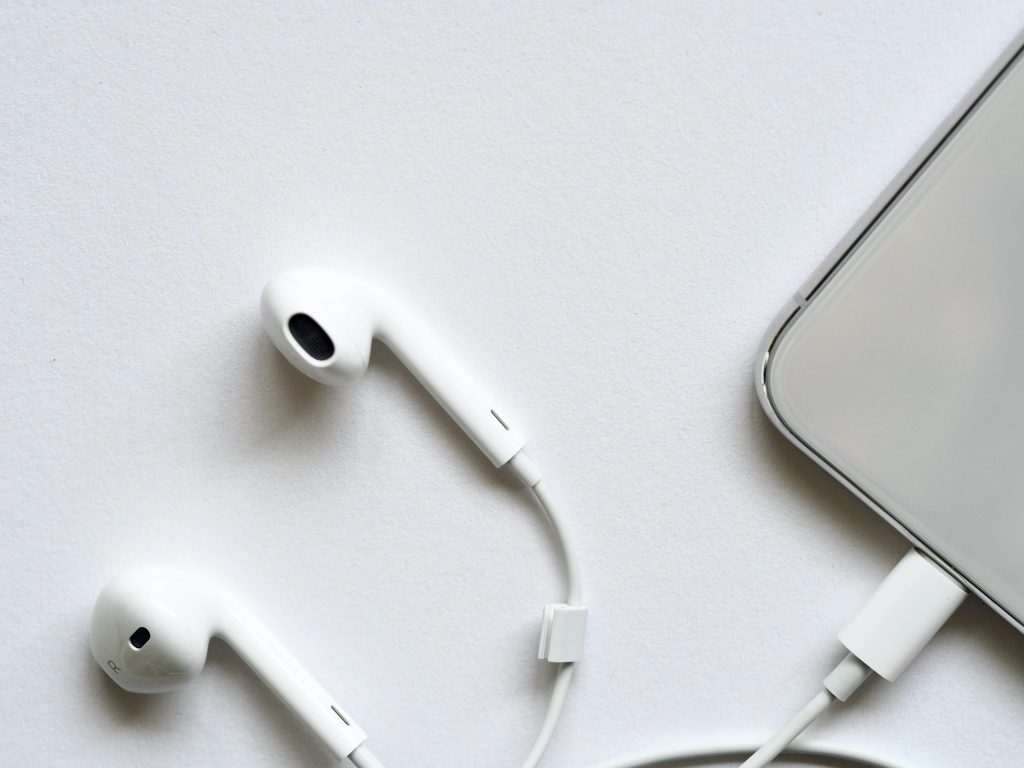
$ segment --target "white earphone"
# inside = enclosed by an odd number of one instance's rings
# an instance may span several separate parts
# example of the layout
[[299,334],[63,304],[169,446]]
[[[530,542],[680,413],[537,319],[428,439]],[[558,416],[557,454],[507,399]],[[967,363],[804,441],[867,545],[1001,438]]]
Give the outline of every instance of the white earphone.
[[[525,441],[507,423],[492,398],[477,385],[439,338],[385,292],[332,268],[304,267],[288,271],[268,282],[261,299],[262,322],[273,343],[296,368],[316,380],[333,386],[361,375],[367,368],[373,338],[386,343],[496,467],[506,466],[531,492],[547,514],[566,566],[567,601],[544,606],[538,658],[559,665],[546,717],[522,768],[535,768],[549,743],[566,698],[575,662],[581,658],[588,610],[582,606],[579,567],[570,531],[545,486],[540,472],[522,451]],[[315,681],[248,611],[209,581],[174,571],[148,569],[126,573],[110,582],[97,601],[92,623],[93,658],[123,689],[152,694],[173,689],[199,674],[211,636],[222,637],[339,757],[347,757],[361,768],[379,768],[380,764],[363,743],[366,736]]]
[[375,286],[355,279],[338,270],[321,267],[303,267],[290,270],[272,279],[262,292],[261,307],[264,328],[277,348],[298,369],[315,380],[332,386],[361,376],[368,366],[372,339],[377,338],[387,345],[494,464],[500,468],[522,449],[526,441],[509,426],[493,398],[479,387],[447,347],[401,304]]
[[204,666],[210,640],[215,636],[224,640],[327,746],[339,759],[349,756],[367,738],[364,732],[252,613],[217,584],[191,573],[159,568],[146,568],[123,573],[109,582],[100,593],[93,612],[90,638],[93,658],[115,683],[127,690],[138,693],[160,693],[176,690],[197,676]]

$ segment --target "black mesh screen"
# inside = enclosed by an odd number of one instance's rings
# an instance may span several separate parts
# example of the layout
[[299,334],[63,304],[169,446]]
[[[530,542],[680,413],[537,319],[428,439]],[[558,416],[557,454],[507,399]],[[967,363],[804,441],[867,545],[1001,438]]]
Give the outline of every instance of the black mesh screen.
[[317,360],[327,360],[334,354],[335,348],[331,338],[313,318],[304,314],[296,314],[291,317],[288,322],[289,331],[296,342],[313,358]]
[[137,649],[141,649],[150,639],[151,635],[148,629],[144,627],[140,627],[132,633],[129,639],[132,646]]

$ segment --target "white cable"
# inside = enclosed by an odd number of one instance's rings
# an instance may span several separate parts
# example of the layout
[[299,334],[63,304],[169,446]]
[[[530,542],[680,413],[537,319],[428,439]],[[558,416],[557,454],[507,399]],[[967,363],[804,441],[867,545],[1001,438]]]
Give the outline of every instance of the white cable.
[[510,470],[534,496],[550,522],[566,569],[567,591],[566,603],[570,605],[581,605],[581,576],[576,543],[571,529],[562,513],[547,489],[540,471],[524,452],[520,451],[507,464]]
[[740,768],[763,768],[768,765],[787,748],[792,741],[826,711],[835,699],[828,691],[824,690],[819,693],[789,721],[768,741],[743,763]]
[[[745,759],[740,768],[764,768],[781,755],[794,760],[813,760],[842,768],[894,768],[879,759],[850,751],[827,748],[791,747],[791,743],[836,701],[844,702],[875,672],[890,681],[895,680],[958,608],[967,595],[963,587],[927,557],[912,549],[889,575],[848,625],[838,635],[850,652],[824,680],[824,688],[771,738],[757,749],[737,746],[704,750],[682,749],[609,760],[591,768],[663,768],[714,764]],[[538,470],[521,451],[509,463],[511,470],[532,491],[549,518],[565,562],[569,605],[581,605],[581,578],[570,529],[545,488]],[[537,768],[552,737],[568,693],[574,667],[572,663],[561,664],[555,678],[548,709],[535,742],[521,768]],[[349,756],[357,768],[384,768],[363,744]]]
[[[564,563],[567,584],[566,591],[566,604],[579,607],[582,603],[582,580],[575,542],[570,527],[543,482],[540,471],[521,450],[508,463],[510,470],[531,492],[549,520]],[[546,713],[539,732],[521,768],[537,768],[552,738],[566,700],[574,671],[574,663],[563,663],[558,665]],[[384,768],[364,743],[349,755],[349,760],[358,768]]]
[[[652,766],[676,764],[693,765],[746,759],[739,768],[764,768],[780,755],[797,756],[809,754],[802,750],[790,748],[791,742],[829,708],[834,701],[845,701],[872,675],[872,670],[849,653],[825,680],[825,688],[794,716],[770,739],[757,749],[726,748],[706,751],[693,750],[636,758],[627,758],[621,761],[601,764],[600,768],[640,768],[644,766]],[[840,751],[819,749],[812,752],[816,756],[846,766],[864,766],[868,768],[882,764],[874,760],[867,760],[860,756]]]
[[[738,762],[755,751],[756,745],[738,745],[705,749],[695,748],[683,748],[626,757],[602,762],[590,768],[688,768]],[[894,765],[874,756],[846,749],[839,750],[828,746],[806,745],[798,747],[790,747],[780,754],[788,760],[830,766],[837,768],[898,768]]]
[[574,663],[563,663],[559,667],[549,701],[548,709],[540,730],[530,751],[522,764],[522,768],[537,768],[552,738],[563,708],[568,693],[574,670]]
[[366,746],[364,742],[347,757],[357,768],[383,768],[382,764],[370,750]]
[[[530,490],[547,516],[555,535],[564,564],[567,583],[566,603],[575,606],[582,605],[582,581],[576,546],[571,529],[546,487],[539,470],[522,450],[512,458],[508,465],[513,474]],[[530,751],[522,764],[522,768],[537,768],[552,738],[566,700],[574,670],[574,663],[563,663],[559,667],[552,690],[547,711],[539,732]]]
[[788,745],[836,701],[845,702],[874,672],[889,681],[895,680],[953,614],[966,597],[965,589],[933,561],[912,549],[890,573],[861,609],[838,635],[849,653],[824,680],[824,688],[770,739],[748,757],[752,750],[729,748],[706,750],[680,750],[642,756],[632,756],[602,763],[592,768],[667,768],[671,766],[697,766],[746,759],[739,768],[764,768],[780,755],[829,761],[834,765],[867,768],[892,768],[881,761],[846,751],[792,748]]
[[787,749],[792,742],[836,701],[844,702],[872,675],[872,670],[852,654],[848,654],[826,678],[823,690],[785,724],[781,729],[742,764],[739,768],[763,768],[768,765]]

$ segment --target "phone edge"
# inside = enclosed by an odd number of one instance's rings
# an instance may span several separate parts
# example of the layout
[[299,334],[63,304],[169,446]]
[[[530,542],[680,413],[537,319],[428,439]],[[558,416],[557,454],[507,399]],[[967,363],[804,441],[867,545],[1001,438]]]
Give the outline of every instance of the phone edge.
[[894,516],[791,429],[775,408],[768,385],[768,371],[776,343],[818,290],[839,267],[846,257],[899,195],[910,181],[995,83],[1014,59],[1024,52],[1024,30],[1021,30],[918,150],[853,225],[772,321],[760,345],[755,366],[755,390],[759,401],[770,422],[793,444],[902,535],[912,544],[978,597],[1019,631],[1024,633],[1024,618],[1016,616],[932,549]]

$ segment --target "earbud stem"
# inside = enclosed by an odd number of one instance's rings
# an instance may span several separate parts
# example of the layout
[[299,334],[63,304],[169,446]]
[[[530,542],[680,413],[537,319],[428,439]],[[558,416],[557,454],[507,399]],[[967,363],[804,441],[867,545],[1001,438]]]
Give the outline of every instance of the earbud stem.
[[259,620],[240,604],[231,601],[220,618],[215,633],[224,639],[253,670],[303,722],[313,730],[339,759],[347,758],[366,738],[366,734]]
[[525,441],[506,420],[493,398],[479,387],[441,340],[393,302],[382,303],[383,309],[376,335],[406,366],[495,466],[501,467],[525,446]]

